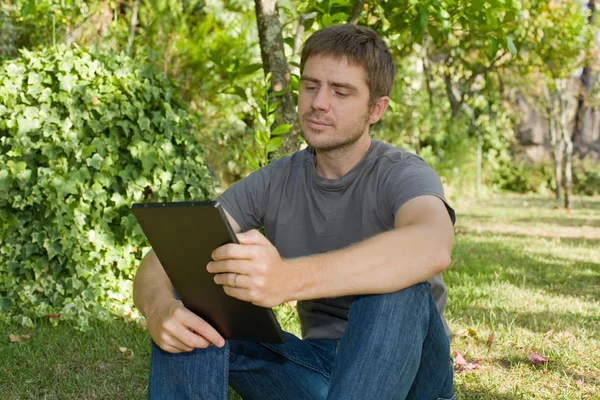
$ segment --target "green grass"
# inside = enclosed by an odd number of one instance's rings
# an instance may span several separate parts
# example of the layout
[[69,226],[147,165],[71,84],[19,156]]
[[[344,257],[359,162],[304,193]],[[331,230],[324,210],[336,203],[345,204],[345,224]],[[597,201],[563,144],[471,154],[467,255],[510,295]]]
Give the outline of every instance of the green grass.
[[[484,201],[464,201],[454,204],[458,212],[457,235],[452,267],[444,274],[450,295],[446,316],[455,335],[451,350],[462,352],[468,361],[481,360],[481,369],[455,374],[457,399],[600,399],[600,198],[579,198],[572,213],[555,207],[555,201],[539,197],[511,195]],[[146,397],[149,357],[149,336],[142,327],[119,320],[95,323],[89,331],[82,334],[63,322],[55,329],[46,321],[39,321],[34,330],[13,326],[2,326],[0,340],[0,399],[140,399]],[[290,306],[281,309],[278,314],[296,334],[299,330]],[[526,357],[533,351],[549,358],[550,363],[534,366]],[[33,338],[23,343],[10,343],[7,336],[12,333],[18,335],[33,333]]]
[[[456,205],[458,212],[457,236],[452,265],[444,277],[451,293],[446,316],[455,335],[451,348],[462,353],[468,361],[483,359],[481,369],[457,374],[454,382],[461,399],[600,399],[600,198],[580,198],[571,214],[555,206],[553,200],[528,196],[503,196],[484,202],[466,202]],[[551,363],[535,366],[528,359],[528,354],[533,351],[549,358]]]

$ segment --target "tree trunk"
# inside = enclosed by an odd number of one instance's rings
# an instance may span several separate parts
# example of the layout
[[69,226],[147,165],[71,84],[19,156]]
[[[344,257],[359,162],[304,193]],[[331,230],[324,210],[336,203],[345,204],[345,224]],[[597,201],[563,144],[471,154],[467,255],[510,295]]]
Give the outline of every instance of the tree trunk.
[[139,0],[135,0],[132,7],[132,15],[130,23],[130,29],[127,46],[126,51],[128,55],[132,55],[133,43],[135,34],[135,30],[138,23],[138,16]]
[[572,166],[573,144],[567,132],[565,132],[565,158],[564,169],[565,173],[563,185],[564,189],[564,207],[567,209],[572,209]]
[[[559,126],[561,138],[561,150],[564,157],[564,175],[563,179],[564,199],[564,205],[566,209],[571,209],[572,205],[572,165],[573,143],[571,139],[571,135],[572,133],[569,128],[570,112],[571,107],[570,106],[573,90],[569,80],[564,80],[565,84],[558,93],[559,109]],[[568,90],[570,86],[572,90]],[[560,167],[563,167],[562,162]]]
[[290,153],[299,149],[298,135],[299,131],[296,108],[293,96],[288,87],[290,76],[288,63],[284,51],[284,44],[282,34],[282,29],[277,10],[277,0],[255,0],[257,22],[263,67],[265,74],[272,72],[271,85],[271,91],[276,92],[283,91],[283,95],[279,98],[280,103],[277,109],[277,124],[291,124],[292,128],[284,137],[279,153]]
[[563,184],[562,167],[563,161],[564,143],[564,139],[562,138],[557,141],[554,147],[553,152],[553,157],[555,173],[555,184],[556,186],[555,191],[556,199],[559,200],[562,194],[561,191]]
[[453,85],[451,76],[449,72],[446,72],[445,75],[444,80],[447,94],[451,107],[452,114],[452,118],[456,118],[459,114],[462,106],[462,101],[458,99],[460,94],[455,93],[455,90]]
[[351,24],[357,24],[361,12],[364,6],[364,0],[357,0],[354,6],[347,22]]
[[[591,136],[590,131],[592,125],[590,107],[589,101],[596,76],[596,69],[598,56],[595,35],[594,36],[593,43],[588,59],[587,65],[584,66],[580,80],[581,84],[578,99],[577,109],[572,137],[572,141],[577,144],[584,142]],[[595,0],[589,0],[588,5],[590,12],[588,19],[589,24],[595,31],[595,19],[596,13]]]
[[477,196],[479,197],[481,196],[482,178],[482,167],[483,157],[482,153],[483,143],[483,138],[481,133],[478,129],[477,138],[477,162],[476,160],[477,166],[477,180],[476,184]]

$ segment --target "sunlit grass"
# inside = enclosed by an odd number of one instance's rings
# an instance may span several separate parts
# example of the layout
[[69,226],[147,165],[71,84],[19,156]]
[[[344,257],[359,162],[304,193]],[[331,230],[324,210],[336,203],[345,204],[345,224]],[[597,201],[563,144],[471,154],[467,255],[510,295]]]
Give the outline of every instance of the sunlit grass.
[[[576,200],[574,212],[557,208],[554,200],[530,196],[502,196],[486,201],[465,201],[455,204],[458,214],[457,235],[451,268],[444,275],[450,294],[446,316],[454,335],[452,350],[461,352],[469,362],[482,359],[480,369],[457,374],[455,379],[457,399],[600,399],[600,198],[584,198]],[[4,325],[0,342],[0,399],[145,399],[149,362],[149,336],[143,328],[116,320],[109,323],[95,323],[88,332],[80,333],[64,323],[53,329],[47,321],[40,321],[34,330]],[[285,328],[299,335],[299,325],[292,305],[287,304],[277,309],[277,315]],[[35,337],[24,343],[9,343],[9,333],[19,334],[34,333]],[[547,364],[535,365],[527,359],[531,351],[551,359]],[[120,352],[120,346],[133,352]]]
[[[453,264],[445,276],[450,292],[447,314],[451,327],[456,334],[451,349],[463,353],[468,361],[483,359],[480,369],[457,374],[455,380],[457,392],[462,399],[600,399],[600,199],[585,199],[576,203],[577,208],[571,212],[554,208],[554,202],[548,199],[519,196],[504,196],[487,202],[471,202],[458,207],[457,237]],[[549,363],[536,366],[527,359],[531,351],[551,359]]]

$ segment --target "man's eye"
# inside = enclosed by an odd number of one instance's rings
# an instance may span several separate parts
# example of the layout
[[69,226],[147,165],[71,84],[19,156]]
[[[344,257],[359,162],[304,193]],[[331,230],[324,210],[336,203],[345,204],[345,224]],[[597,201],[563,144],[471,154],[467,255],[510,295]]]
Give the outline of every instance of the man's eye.
[[315,86],[306,86],[305,89],[309,91],[313,91],[317,89],[317,87]]
[[349,95],[348,93],[336,91],[335,94],[339,97],[345,98],[346,97]]

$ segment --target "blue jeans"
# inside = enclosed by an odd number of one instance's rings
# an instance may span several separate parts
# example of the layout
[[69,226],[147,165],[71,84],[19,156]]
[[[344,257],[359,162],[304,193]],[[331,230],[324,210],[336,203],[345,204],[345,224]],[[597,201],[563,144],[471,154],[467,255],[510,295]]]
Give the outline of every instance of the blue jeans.
[[246,400],[258,399],[297,400],[336,399],[405,399],[432,400],[453,398],[453,372],[448,339],[434,304],[428,284],[422,283],[391,294],[355,296],[350,308],[348,326],[341,340],[301,340],[286,332],[287,343],[275,344],[229,340],[223,348],[212,346],[187,353],[171,354],[162,350],[153,343],[149,389],[149,400],[176,399],[228,399],[229,384]]

